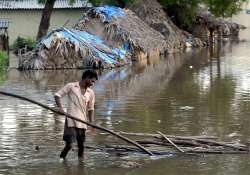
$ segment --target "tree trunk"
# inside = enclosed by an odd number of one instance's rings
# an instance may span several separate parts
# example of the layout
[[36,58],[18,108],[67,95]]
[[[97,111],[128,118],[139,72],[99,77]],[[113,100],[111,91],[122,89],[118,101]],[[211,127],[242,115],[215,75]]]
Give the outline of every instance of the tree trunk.
[[37,40],[38,40],[47,34],[50,24],[50,20],[54,5],[56,0],[46,0],[45,6],[43,10],[41,19],[39,27],[37,36]]

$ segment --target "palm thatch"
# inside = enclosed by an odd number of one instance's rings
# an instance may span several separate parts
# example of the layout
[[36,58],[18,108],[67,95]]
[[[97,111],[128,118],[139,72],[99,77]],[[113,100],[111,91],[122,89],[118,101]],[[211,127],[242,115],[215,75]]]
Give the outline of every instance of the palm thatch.
[[77,68],[81,68],[82,64],[82,56],[85,57],[86,55],[86,50],[84,49],[80,49],[78,48],[67,40],[59,37],[54,37],[51,42],[50,45],[41,45],[36,48],[36,51],[33,51],[27,52],[21,55],[19,55],[19,69],[32,70],[37,69],[41,70],[42,69],[58,69]]
[[204,43],[198,38],[196,38],[191,34],[187,32],[182,30],[175,25],[165,11],[161,4],[156,0],[138,0],[137,2],[128,7],[128,8],[135,12],[137,16],[141,18],[144,21],[151,27],[162,34],[165,38],[166,41],[168,45],[168,52],[173,52],[178,51],[186,47],[188,43],[190,43],[192,48],[193,47],[200,47],[204,46]]
[[238,37],[239,31],[245,29],[246,27],[244,26],[228,20],[224,18],[218,18],[209,13],[206,9],[201,9],[198,13],[196,20],[193,26],[193,34],[198,37],[199,37],[204,40],[207,41],[211,35],[214,35],[211,33],[215,33],[218,35],[219,39],[223,38],[232,37]]
[[169,48],[168,49],[169,52],[173,51],[174,48],[178,49],[184,47],[186,37],[184,35],[180,29],[176,26],[173,23],[166,14],[163,9],[161,5],[155,0],[143,0],[138,1],[129,7],[132,11],[133,11],[144,21],[151,27],[159,32],[164,36]]
[[89,32],[102,38],[112,47],[121,47],[124,43],[128,43],[130,49],[132,54],[132,58],[139,60],[154,55],[158,55],[167,51],[169,48],[164,36],[159,32],[155,30],[149,26],[132,12],[131,10],[125,9],[118,9],[122,15],[118,16],[114,15],[109,19],[107,19],[107,14],[104,12],[97,9],[99,8],[93,8],[88,11],[79,21],[75,26],[75,29]]
[[110,68],[123,65],[129,63],[129,59],[130,55],[127,51],[117,48],[111,48],[105,45],[101,39],[86,32],[83,32],[71,29],[61,28],[53,31],[40,42],[37,47],[35,51],[27,52],[20,55],[19,65],[19,69],[61,69],[84,68],[90,67],[97,68]]
[[[132,59],[139,60],[157,56],[168,51],[169,47],[163,35],[149,26],[138,17],[131,11],[127,9],[122,9],[114,7],[107,6],[103,7],[91,8],[79,21],[74,27],[74,29],[60,29],[53,31],[48,35],[43,40],[37,47],[35,53],[34,51],[18,55],[20,56],[19,69],[56,69],[79,68],[92,67],[94,66],[98,68],[102,67],[106,68],[110,68],[123,65],[127,63]],[[82,31],[92,36],[87,39],[87,43],[85,42],[83,37],[78,33]],[[92,43],[92,38],[97,38],[98,42]],[[125,58],[120,58],[121,52]],[[62,31],[68,33],[65,36]],[[75,35],[72,40],[72,32]],[[102,40],[100,44],[98,40]],[[105,57],[103,62],[102,57]],[[108,13],[113,12],[110,14],[106,14]]]

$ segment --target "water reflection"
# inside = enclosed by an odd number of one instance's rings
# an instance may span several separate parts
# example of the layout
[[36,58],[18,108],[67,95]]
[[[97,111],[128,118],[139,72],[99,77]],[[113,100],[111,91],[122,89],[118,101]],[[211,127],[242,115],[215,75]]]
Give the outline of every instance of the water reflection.
[[2,70],[2,68],[0,68],[0,85],[4,83],[6,79],[6,73],[7,71],[6,70]]
[[[137,132],[150,132],[154,133],[159,130],[168,134],[187,135],[214,135],[224,140],[249,141],[249,105],[250,93],[249,82],[250,69],[249,50],[250,42],[236,44],[225,43],[221,46],[169,55],[165,58],[158,58],[147,60],[143,63],[112,70],[99,72],[100,78],[93,88],[96,93],[96,116],[101,125],[110,129]],[[82,164],[77,163],[76,152],[70,153],[68,162],[60,163],[57,156],[63,145],[62,134],[64,118],[32,104],[8,97],[1,96],[0,105],[0,174],[45,174],[104,174],[126,174],[128,168],[120,167],[125,162],[133,161],[137,163],[143,161],[143,167],[138,169],[129,168],[129,174],[163,174],[167,171],[173,174],[217,174],[240,174],[246,172],[243,167],[247,165],[248,158],[237,156],[230,158],[226,156],[191,157],[171,157],[155,161],[138,156],[138,160],[130,156],[126,159],[102,152],[88,151],[86,163]],[[68,82],[80,80],[82,70],[48,71],[33,71],[21,72],[12,70],[7,73],[7,78],[1,86],[1,90],[23,95],[54,107],[53,93]],[[104,144],[117,139],[104,136],[95,135],[87,137],[87,144]],[[35,149],[39,145],[39,150]],[[231,168],[227,168],[229,164]]]

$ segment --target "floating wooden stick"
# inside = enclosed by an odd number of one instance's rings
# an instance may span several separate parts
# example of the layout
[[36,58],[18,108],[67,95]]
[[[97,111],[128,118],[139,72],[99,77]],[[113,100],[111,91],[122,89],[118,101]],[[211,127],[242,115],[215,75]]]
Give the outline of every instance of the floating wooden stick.
[[186,152],[180,148],[175,144],[167,137],[165,136],[167,135],[165,135],[159,131],[156,132],[158,133],[165,139],[170,143],[178,150],[183,153]]

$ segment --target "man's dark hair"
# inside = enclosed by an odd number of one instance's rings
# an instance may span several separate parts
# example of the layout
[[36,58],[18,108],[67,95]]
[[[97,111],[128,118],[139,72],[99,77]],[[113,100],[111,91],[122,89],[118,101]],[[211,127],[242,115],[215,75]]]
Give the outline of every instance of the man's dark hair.
[[87,70],[83,72],[82,76],[82,80],[89,78],[89,79],[96,78],[94,79],[98,80],[98,76],[96,71],[94,70]]

